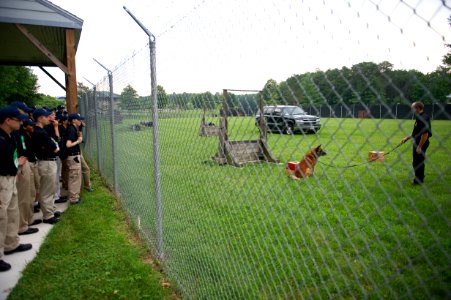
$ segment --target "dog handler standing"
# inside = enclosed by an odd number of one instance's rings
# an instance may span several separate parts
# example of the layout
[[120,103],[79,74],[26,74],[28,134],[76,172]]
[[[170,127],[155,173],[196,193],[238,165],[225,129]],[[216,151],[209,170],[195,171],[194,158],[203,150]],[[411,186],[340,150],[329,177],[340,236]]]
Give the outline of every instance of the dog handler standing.
[[429,146],[429,138],[432,137],[432,132],[430,119],[428,115],[424,112],[424,104],[421,102],[414,102],[411,107],[415,115],[415,122],[413,130],[411,135],[406,137],[401,140],[402,145],[410,139],[413,139],[413,163],[412,163],[415,175],[413,183],[415,185],[419,185],[423,184],[425,175],[424,176],[425,168],[424,162],[426,157],[426,151]]

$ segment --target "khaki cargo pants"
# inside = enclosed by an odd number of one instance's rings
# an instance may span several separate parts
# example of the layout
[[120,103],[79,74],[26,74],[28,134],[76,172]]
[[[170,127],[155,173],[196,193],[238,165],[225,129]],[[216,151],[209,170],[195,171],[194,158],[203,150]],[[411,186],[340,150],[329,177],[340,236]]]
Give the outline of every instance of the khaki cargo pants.
[[64,197],[62,196],[68,197],[68,189],[69,175],[69,171],[67,165],[67,158],[61,160],[61,196]]
[[31,193],[33,198],[35,201],[39,200],[40,180],[38,168],[38,163],[37,161],[35,162],[29,162],[32,175],[31,189]]
[[17,185],[18,199],[20,215],[19,228],[19,233],[25,232],[28,228],[28,225],[33,222],[33,217],[34,213],[33,209],[34,201],[34,196],[32,196],[32,185],[35,191],[34,184],[34,177],[30,165],[30,164],[27,160],[23,166],[19,167]]
[[40,180],[40,201],[42,214],[44,219],[47,220],[54,216],[54,196],[56,188],[56,184],[57,168],[56,161],[38,160],[38,169]]
[[80,196],[82,177],[82,172],[81,155],[75,155],[73,156],[68,156],[67,161],[67,167],[69,171],[68,187],[69,197],[68,195],[70,203],[74,203],[78,201]]
[[81,156],[81,164],[83,179],[83,184],[84,188],[89,188],[91,187],[90,176],[90,169],[85,160],[82,154]]
[[19,243],[19,237],[18,233],[19,225],[19,213],[18,200],[15,176],[0,176],[0,258],[2,257],[5,251],[11,251],[18,247]]

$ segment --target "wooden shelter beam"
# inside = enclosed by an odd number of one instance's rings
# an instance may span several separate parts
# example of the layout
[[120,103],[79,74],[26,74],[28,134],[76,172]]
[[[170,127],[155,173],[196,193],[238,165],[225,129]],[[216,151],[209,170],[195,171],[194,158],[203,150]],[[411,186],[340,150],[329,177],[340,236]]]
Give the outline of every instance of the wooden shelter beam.
[[66,91],[66,90],[65,86],[60,83],[56,78],[51,75],[48,71],[43,68],[45,67],[39,66],[40,69],[49,77],[58,85],[65,91]]
[[68,74],[68,69],[52,52],[48,49],[30,32],[22,25],[20,24],[15,24],[15,25],[30,42],[32,43],[45,55],[56,65],[66,74]]

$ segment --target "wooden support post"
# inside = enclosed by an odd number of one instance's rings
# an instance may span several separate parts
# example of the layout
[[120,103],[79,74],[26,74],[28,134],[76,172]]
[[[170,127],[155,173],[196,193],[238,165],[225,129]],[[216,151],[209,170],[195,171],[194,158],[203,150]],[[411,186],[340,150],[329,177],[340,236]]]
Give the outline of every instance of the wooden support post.
[[225,88],[223,91],[224,102],[223,103],[223,115],[222,120],[223,118],[222,126],[224,126],[223,135],[224,133],[224,140],[227,141],[228,141],[228,106],[227,102],[229,95],[228,97],[228,92]]
[[259,107],[260,113],[259,124],[260,136],[260,140],[262,140],[266,141],[267,139],[267,134],[266,121],[264,117],[264,107],[263,95],[261,91],[259,93]]
[[201,123],[201,125],[206,125],[205,118],[206,113],[206,109],[204,106],[203,111],[203,113]]
[[66,29],[66,57],[68,73],[66,75],[66,101],[67,109],[69,113],[76,113],[78,106],[76,72],[75,53],[76,55],[75,48],[75,38],[74,29]]

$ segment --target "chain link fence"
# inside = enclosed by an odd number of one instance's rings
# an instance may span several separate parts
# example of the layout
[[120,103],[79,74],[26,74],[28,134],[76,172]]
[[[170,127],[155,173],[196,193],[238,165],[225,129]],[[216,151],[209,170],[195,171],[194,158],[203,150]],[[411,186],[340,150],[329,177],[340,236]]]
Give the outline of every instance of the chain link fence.
[[[446,97],[451,91],[451,80],[446,65],[427,75],[418,71],[401,71],[379,63],[356,63],[352,67],[294,75],[279,83],[270,80],[256,91],[226,89],[200,93],[190,91],[175,93],[164,90],[171,82],[170,76],[158,86],[158,120],[152,117],[151,81],[149,45],[146,45],[116,67],[95,86],[84,92],[79,102],[80,113],[87,116],[84,152],[119,197],[123,206],[182,297],[190,299],[291,299],[374,298],[443,299],[451,297],[450,238],[451,153],[450,106]],[[385,1],[337,1],[330,13],[333,22],[323,21],[315,9],[324,9],[330,2],[317,6],[305,1],[298,2],[286,1],[299,16],[285,20],[294,29],[287,34],[310,27],[301,18],[315,19],[312,31],[326,25],[333,40],[333,25],[349,30],[348,39],[354,39],[352,27],[339,16],[337,6],[357,14],[367,11],[384,16],[384,22],[398,30],[409,31],[409,22],[396,22],[402,8],[403,20],[420,19],[423,29],[446,42],[445,33],[440,31],[437,22],[445,22],[450,12],[448,1],[400,1],[391,6]],[[426,112],[432,117],[432,135],[427,153],[425,183],[420,186],[413,185],[412,144],[399,145],[402,138],[411,134],[415,122],[409,104],[420,100],[426,102]],[[318,157],[312,176],[296,180],[289,178],[291,162],[300,162],[311,149],[320,145],[327,155]],[[180,22],[189,24],[171,27],[160,39],[170,38],[175,31],[196,30],[200,23],[198,15],[183,17]],[[162,54],[157,69],[164,70],[172,58]],[[215,47],[206,42],[189,47]],[[375,40],[385,33],[376,29]],[[154,152],[156,144],[160,148],[158,157]],[[433,11],[423,15],[425,6]],[[218,72],[222,63],[218,53]],[[159,139],[155,140],[154,129],[158,132]],[[239,18],[243,12],[234,9]],[[439,92],[437,86],[445,89],[445,93]],[[204,6],[220,5],[207,2]],[[436,20],[444,14],[445,20]]]

